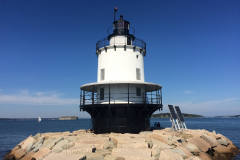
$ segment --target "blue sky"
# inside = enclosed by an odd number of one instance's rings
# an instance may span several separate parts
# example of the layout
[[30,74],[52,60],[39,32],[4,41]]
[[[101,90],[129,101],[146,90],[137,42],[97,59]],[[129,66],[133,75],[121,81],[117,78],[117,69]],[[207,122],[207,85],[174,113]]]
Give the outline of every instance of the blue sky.
[[95,46],[97,41],[108,36],[106,30],[113,25],[113,9],[118,6],[117,20],[122,13],[123,18],[130,22],[131,27],[136,28],[135,36],[147,42],[147,54],[144,61],[145,69],[145,81],[162,84],[164,110],[161,112],[168,112],[167,104],[179,105],[183,112],[199,114],[206,116],[229,115],[240,114],[240,0],[223,1],[219,0],[204,1],[196,0],[188,0],[180,1],[176,0],[142,1],[131,1],[123,0],[119,1],[65,0],[52,1],[46,0],[0,0],[0,118],[34,118],[39,116],[49,118],[63,116],[76,116],[84,118],[90,117],[86,112],[79,112],[79,97],[81,85],[97,81],[97,57],[95,53]]

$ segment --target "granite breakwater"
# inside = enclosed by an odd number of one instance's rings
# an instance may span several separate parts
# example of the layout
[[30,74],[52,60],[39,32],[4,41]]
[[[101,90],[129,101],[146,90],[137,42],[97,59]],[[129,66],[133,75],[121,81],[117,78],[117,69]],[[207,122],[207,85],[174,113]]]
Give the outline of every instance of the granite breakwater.
[[28,138],[21,142],[8,153],[3,160],[73,160],[146,160],[184,160],[182,159],[191,160],[217,160],[219,159],[226,160],[230,159],[239,153],[239,148],[234,145],[228,138],[220,134],[216,134],[215,132],[210,132],[206,130],[192,130],[188,129],[187,131],[179,132],[169,131],[169,127],[161,130],[145,131],[138,134],[131,134],[127,133],[123,134],[116,133],[104,134],[95,134],[88,130],[81,130],[70,132],[39,133],[34,136],[30,135]]

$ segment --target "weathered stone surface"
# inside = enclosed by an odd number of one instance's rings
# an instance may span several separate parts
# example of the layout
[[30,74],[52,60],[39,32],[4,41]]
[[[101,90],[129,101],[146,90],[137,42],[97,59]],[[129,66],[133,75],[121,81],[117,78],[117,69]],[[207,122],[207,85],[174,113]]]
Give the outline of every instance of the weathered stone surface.
[[45,146],[46,148],[51,149],[60,141],[63,140],[63,137],[58,137],[60,138],[55,139],[51,142]]
[[41,149],[38,151],[39,152],[33,154],[32,157],[36,159],[39,159],[43,157],[48,155],[51,151],[51,150],[45,147]]
[[32,160],[32,156],[34,153],[35,152],[30,152],[26,154],[21,160]]
[[40,142],[37,146],[33,145],[35,146],[32,151],[34,152],[38,152],[42,147],[43,149],[43,146]]
[[103,156],[104,157],[107,155],[111,155],[112,152],[106,149],[98,149],[94,152],[97,154],[99,154]]
[[118,145],[129,143],[145,143],[145,138],[130,138],[126,139],[118,139]]
[[75,146],[74,147],[61,151],[64,153],[68,153],[83,152],[92,152],[97,149],[91,144],[75,144]]
[[32,137],[28,137],[23,143],[21,147],[24,151],[28,146],[30,143],[34,143],[37,141]]
[[202,152],[201,151],[198,155],[201,159],[206,160],[211,160],[211,159],[206,153]]
[[78,140],[78,137],[75,136],[71,137],[73,136],[65,138],[68,139],[69,142],[74,142]]
[[175,148],[170,151],[180,154],[182,157],[183,158],[185,159],[187,156],[185,153],[184,151],[183,153],[183,150],[179,148]]
[[114,142],[113,141],[109,141],[107,142],[103,145],[104,150],[105,149],[111,149],[116,148],[116,146]]
[[202,137],[201,138],[206,141],[206,142],[210,144],[211,147],[215,147],[219,145],[219,143],[216,139],[215,137],[210,136],[206,135],[202,135]]
[[14,156],[18,159],[19,159],[25,155],[26,153],[23,149],[19,149],[15,151]]
[[128,149],[124,149],[114,148],[112,152],[112,155],[116,157],[122,157],[126,159],[124,160],[137,159],[146,160],[150,160],[151,158],[151,149],[140,148],[134,149],[130,148]]
[[193,156],[187,159],[185,160],[203,160],[201,158],[196,156]]
[[38,142],[34,144],[32,148],[34,148],[33,151],[36,152],[39,150],[42,145],[45,138],[46,137],[40,137]]
[[196,146],[195,144],[188,142],[186,145],[186,147],[189,151],[193,153],[200,152],[201,152],[201,149]]
[[228,142],[226,138],[222,138],[218,139],[218,141],[221,145],[228,146],[229,143]]
[[224,146],[220,145],[218,145],[218,146],[214,148],[214,150],[220,153],[225,153],[223,154],[228,153],[232,154],[233,152],[228,148]]
[[85,160],[86,158],[87,157],[83,154],[75,154],[59,153],[52,153],[50,154],[41,160]]
[[153,149],[154,147],[154,146],[158,146],[162,148],[167,149],[173,148],[174,147],[167,144],[161,142],[154,139],[151,140],[153,144]]
[[159,160],[183,160],[182,155],[178,153],[173,152],[171,149],[166,149],[162,151],[161,152],[159,158]]
[[142,135],[146,135],[151,134],[154,132],[150,131],[143,131],[138,134]]
[[38,133],[34,136],[33,137],[37,142],[40,137],[41,137],[41,133]]
[[104,160],[104,158],[102,157],[95,157],[91,158],[86,159],[88,160]]
[[47,139],[43,142],[43,145],[45,146],[54,140],[56,138],[49,138]]
[[129,143],[125,144],[121,144],[117,146],[119,147],[116,148],[148,148],[148,144],[146,143]]
[[97,140],[91,140],[93,141],[89,140],[85,141],[81,140],[83,141],[77,141],[76,140],[75,145],[76,146],[79,144],[83,145],[81,144],[88,145],[92,145],[97,149],[103,149],[103,147],[106,142],[105,141]]
[[61,152],[63,148],[62,147],[67,144],[68,144],[68,140],[66,139],[65,139],[61,141],[56,144],[52,149],[53,151],[57,153]]
[[110,155],[106,155],[104,158],[104,160],[115,160],[116,158],[114,156]]
[[167,144],[169,144],[164,138],[156,134],[147,135],[150,137],[150,138],[161,142]]
[[180,149],[186,154],[187,159],[188,158],[193,156],[193,155],[188,149],[180,146],[176,147]]
[[239,151],[238,146],[237,148],[234,144],[230,144],[226,147],[229,149],[235,154],[239,154]]
[[75,143],[72,142],[68,142],[70,143],[63,145],[65,146],[62,146],[63,149],[67,149],[71,148],[75,146]]
[[195,137],[190,139],[187,141],[193,144],[200,148],[203,152],[207,152],[211,147],[210,144],[209,144],[204,140],[201,138]]
[[33,148],[34,142],[32,142],[27,146],[26,151],[27,153],[31,151]]

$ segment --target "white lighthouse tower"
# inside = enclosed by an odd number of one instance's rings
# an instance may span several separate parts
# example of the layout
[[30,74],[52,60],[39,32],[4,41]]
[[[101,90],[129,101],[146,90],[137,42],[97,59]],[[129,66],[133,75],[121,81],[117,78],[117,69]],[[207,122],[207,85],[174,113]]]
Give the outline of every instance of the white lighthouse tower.
[[80,110],[86,111],[91,115],[92,121],[92,128],[95,133],[107,133],[111,132],[124,133],[137,133],[144,130],[149,130],[150,126],[150,117],[155,111],[162,108],[162,102],[161,85],[153,83],[145,82],[144,71],[144,58],[146,54],[146,43],[142,40],[135,37],[134,34],[135,30],[132,28],[133,33],[130,33],[130,23],[122,18],[124,17],[121,15],[119,20],[113,22],[113,26],[108,31],[113,27],[113,32],[103,39],[97,42],[96,47],[96,52],[98,59],[98,67],[97,82],[83,85],[80,87],[81,91],[80,98]]

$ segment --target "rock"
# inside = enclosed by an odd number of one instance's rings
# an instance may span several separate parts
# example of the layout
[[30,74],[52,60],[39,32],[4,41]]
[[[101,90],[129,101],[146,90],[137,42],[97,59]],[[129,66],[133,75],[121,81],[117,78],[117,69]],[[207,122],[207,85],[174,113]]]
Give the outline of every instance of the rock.
[[206,152],[211,148],[210,144],[209,144],[201,138],[195,137],[190,139],[187,141],[195,145],[199,148],[204,152]]
[[184,134],[180,134],[180,137],[186,140],[186,139],[193,138],[193,135],[191,134],[186,134],[182,133]]
[[27,153],[31,151],[33,148],[34,142],[32,142],[27,146],[26,151]]
[[193,156],[187,159],[185,160],[202,160],[202,159],[196,156]]
[[182,155],[178,153],[173,152],[171,149],[166,149],[162,151],[161,152],[159,158],[159,160],[183,160]]
[[124,149],[114,148],[112,152],[112,155],[116,157],[122,157],[126,159],[127,160],[134,159],[149,160],[151,159],[151,151],[152,150],[143,148],[131,149],[133,148]]
[[72,137],[67,137],[66,140],[67,138],[69,142],[74,142],[78,140],[78,137],[74,136]]
[[184,159],[188,156],[184,153],[186,152],[182,152],[184,151],[179,148],[175,148],[170,151],[172,151],[181,155],[183,159],[184,157]]
[[221,138],[219,139],[218,140],[218,141],[221,145],[228,146],[229,144],[226,138]]
[[65,139],[61,141],[56,144],[52,149],[53,151],[57,153],[61,152],[63,148],[61,147],[63,146],[67,144],[68,144],[68,140],[66,139]]
[[196,153],[201,152],[201,149],[196,146],[195,144],[189,142],[186,144],[186,148],[192,153]]
[[111,155],[106,155],[104,158],[104,160],[115,160],[115,157]]
[[51,142],[45,146],[46,148],[51,149],[60,141],[63,140],[63,137],[60,137],[56,139]]
[[33,146],[34,150],[33,148],[34,151],[38,151],[38,150],[42,145],[45,138],[44,137],[40,137],[38,142],[35,144]]
[[90,152],[91,153],[95,150],[97,149],[91,144],[75,144],[75,146],[69,149],[64,150],[61,152],[65,153],[69,153],[82,152]]
[[43,143],[44,147],[45,146],[54,140],[56,139],[54,138],[50,138],[46,139]]
[[25,155],[26,153],[23,149],[19,149],[15,151],[14,155],[16,159],[19,159]]
[[104,158],[102,157],[95,157],[91,158],[86,159],[88,160],[104,160]]
[[225,153],[229,154],[233,154],[233,152],[228,148],[224,146],[220,145],[219,145],[213,149],[219,153],[222,153],[227,154]]
[[45,147],[41,149],[38,151],[39,152],[33,154],[32,157],[36,159],[39,159],[43,157],[48,155],[51,151],[51,150]]
[[116,146],[113,141],[109,141],[103,145],[103,148],[106,149],[111,149],[116,148]]
[[43,146],[40,142],[37,146],[33,145],[36,147],[32,149],[34,150],[31,151],[35,152],[38,152],[42,147],[43,149]]
[[64,145],[64,146],[61,147],[64,149],[68,149],[75,146],[75,143],[69,142],[69,143]]
[[29,144],[34,143],[36,143],[36,140],[32,137],[28,137],[23,143],[21,147],[23,150],[27,150],[25,149],[27,148]]
[[126,143],[128,144],[124,144],[118,145],[118,148],[148,148],[148,144],[146,143]]
[[204,153],[205,152],[200,152],[198,155],[201,159],[206,160],[211,160],[211,159],[208,154]]
[[112,152],[106,149],[98,149],[94,152],[97,154],[99,154],[103,156],[104,157],[107,155],[111,155]]
[[161,142],[154,139],[151,140],[153,144],[153,149],[154,147],[154,146],[158,146],[165,149],[170,149],[174,147],[167,144]]
[[58,153],[52,153],[50,154],[41,160],[85,160],[86,158],[87,157],[83,154],[74,154]]
[[229,149],[235,154],[239,154],[239,151],[238,146],[237,148],[234,144],[230,144],[226,147]]
[[34,153],[35,152],[30,152],[26,154],[21,160],[32,160],[32,156]]
[[219,143],[216,139],[216,138],[206,135],[202,135],[202,137],[201,138],[206,141],[206,142],[210,144],[211,147],[215,147],[219,145]]
[[75,146],[79,144],[82,145],[92,145],[97,149],[103,149],[103,147],[106,142],[101,140],[85,140],[87,141],[81,140],[83,141],[75,141]]
[[151,134],[153,135],[148,135],[150,138],[161,142],[167,144],[169,144],[164,138],[156,134]]
[[34,136],[33,137],[37,142],[40,137],[41,137],[41,133],[38,133]]
[[186,154],[186,158],[192,157],[193,155],[187,148],[179,146],[179,147],[176,148],[183,150],[182,151]]
[[154,132],[150,131],[142,131],[138,134],[141,135],[145,135],[152,134]]
[[212,133],[213,135],[217,135],[215,131],[215,129]]

